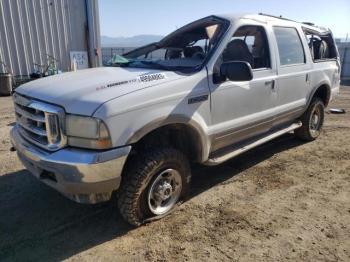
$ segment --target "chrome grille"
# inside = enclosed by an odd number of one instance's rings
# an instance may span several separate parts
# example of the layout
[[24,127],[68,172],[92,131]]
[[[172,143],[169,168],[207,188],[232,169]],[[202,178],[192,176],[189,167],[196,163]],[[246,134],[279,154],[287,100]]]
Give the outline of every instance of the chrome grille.
[[31,142],[45,149],[53,151],[62,148],[66,143],[66,138],[63,133],[64,127],[64,111],[62,108],[34,100],[15,93],[13,97],[14,101],[17,124],[19,127],[20,132],[22,136]]

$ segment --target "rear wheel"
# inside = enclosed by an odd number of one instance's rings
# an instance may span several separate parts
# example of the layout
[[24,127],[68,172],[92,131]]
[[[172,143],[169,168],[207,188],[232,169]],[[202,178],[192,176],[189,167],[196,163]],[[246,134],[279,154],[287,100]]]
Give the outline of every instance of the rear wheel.
[[320,134],[323,126],[324,118],[324,105],[323,101],[319,98],[314,98],[306,112],[305,112],[301,118],[302,126],[296,130],[295,131],[295,135],[299,138],[306,141],[312,141],[316,139]]
[[152,151],[140,153],[136,158],[131,160],[131,168],[127,170],[122,182],[118,199],[118,206],[121,214],[127,222],[135,226],[138,226],[148,221],[160,218],[170,213],[179,201],[184,198],[188,190],[191,176],[189,163],[185,155],[179,151],[171,148],[165,148]]

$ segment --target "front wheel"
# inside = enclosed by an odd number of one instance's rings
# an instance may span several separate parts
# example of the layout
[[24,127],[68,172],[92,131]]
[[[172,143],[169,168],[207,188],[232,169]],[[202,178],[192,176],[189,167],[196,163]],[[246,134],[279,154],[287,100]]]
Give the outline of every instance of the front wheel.
[[184,198],[188,190],[191,176],[190,167],[187,159],[185,155],[179,151],[171,148],[163,148],[141,153],[135,159],[131,160],[131,168],[128,170],[123,178],[118,198],[118,206],[121,214],[127,222],[135,226],[138,226],[150,220],[161,218],[166,215],[174,208],[178,201]]
[[295,135],[299,138],[306,141],[312,141],[316,139],[320,134],[323,126],[324,118],[324,105],[323,101],[319,98],[314,98],[311,103],[307,110],[300,119],[302,123],[302,126],[296,130],[295,131]]

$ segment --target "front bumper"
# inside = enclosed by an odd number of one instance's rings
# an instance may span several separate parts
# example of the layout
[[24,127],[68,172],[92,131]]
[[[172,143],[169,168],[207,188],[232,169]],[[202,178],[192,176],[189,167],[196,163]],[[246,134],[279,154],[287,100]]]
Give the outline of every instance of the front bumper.
[[118,189],[121,181],[121,174],[127,157],[132,147],[130,146],[104,151],[97,151],[72,148],[64,148],[55,152],[48,152],[39,148],[28,142],[20,135],[16,125],[11,131],[11,143],[16,149],[19,158],[26,168],[36,177],[48,185],[54,188],[67,197],[77,202],[84,203],[95,203],[109,200],[114,190]]

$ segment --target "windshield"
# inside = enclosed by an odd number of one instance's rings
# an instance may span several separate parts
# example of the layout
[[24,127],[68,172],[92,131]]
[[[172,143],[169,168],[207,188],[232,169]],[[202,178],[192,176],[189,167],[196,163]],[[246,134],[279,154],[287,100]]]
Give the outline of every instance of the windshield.
[[217,45],[224,31],[225,20],[220,19],[212,16],[196,21],[177,30],[163,39],[159,42],[150,44],[136,49],[122,55],[114,55],[110,61],[106,64],[109,66],[134,67],[169,70],[176,71],[192,71],[200,68],[211,54]]

